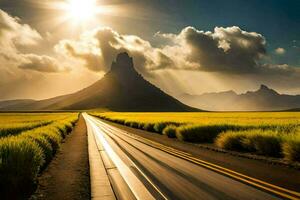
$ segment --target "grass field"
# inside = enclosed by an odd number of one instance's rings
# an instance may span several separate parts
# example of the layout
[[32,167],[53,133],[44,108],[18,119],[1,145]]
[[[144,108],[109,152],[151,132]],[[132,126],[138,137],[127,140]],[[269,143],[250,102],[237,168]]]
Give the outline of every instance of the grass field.
[[4,137],[19,134],[20,132],[28,130],[42,126],[47,125],[55,121],[57,121],[65,118],[69,115],[65,113],[43,113],[29,114],[23,113],[21,114],[0,114],[0,137]]
[[1,194],[7,194],[11,196],[13,194],[26,194],[34,185],[38,174],[51,160],[59,147],[62,140],[72,129],[78,118],[78,113],[42,113],[20,114],[11,114],[0,114],[0,188]]
[[135,128],[137,128],[166,135],[167,137],[174,138],[184,141],[198,143],[212,143],[218,147],[230,150],[246,152],[268,156],[277,157],[281,157],[289,161],[300,161],[300,112],[233,112],[231,113],[227,112],[223,113],[219,112],[195,113],[124,113],[108,112],[100,113],[90,113],[98,117]]

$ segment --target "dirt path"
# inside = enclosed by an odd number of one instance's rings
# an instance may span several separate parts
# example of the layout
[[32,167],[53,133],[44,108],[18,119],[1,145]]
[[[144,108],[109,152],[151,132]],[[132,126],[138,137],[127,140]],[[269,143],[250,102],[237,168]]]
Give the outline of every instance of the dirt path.
[[84,120],[81,115],[80,118],[72,133],[66,138],[59,151],[48,167],[39,178],[39,185],[35,195],[31,199],[62,200],[86,200],[90,199],[90,186],[89,175],[88,152],[86,125]]

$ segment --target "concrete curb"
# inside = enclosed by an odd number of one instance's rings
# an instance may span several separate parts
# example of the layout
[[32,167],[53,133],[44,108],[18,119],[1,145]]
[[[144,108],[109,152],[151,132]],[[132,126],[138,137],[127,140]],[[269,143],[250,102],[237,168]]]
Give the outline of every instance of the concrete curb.
[[116,200],[116,198],[109,180],[100,152],[103,149],[99,149],[99,147],[96,143],[92,128],[87,123],[88,145],[89,159],[90,169],[90,173],[91,195],[91,199],[94,200]]

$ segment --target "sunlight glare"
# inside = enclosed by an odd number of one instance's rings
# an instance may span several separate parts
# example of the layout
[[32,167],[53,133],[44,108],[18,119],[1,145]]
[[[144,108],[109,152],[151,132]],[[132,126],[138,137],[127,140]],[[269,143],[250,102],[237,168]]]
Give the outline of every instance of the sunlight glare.
[[68,3],[67,7],[67,11],[71,18],[77,21],[77,22],[81,22],[86,21],[93,18],[97,13],[96,6],[97,8],[96,1],[94,0],[69,0]]

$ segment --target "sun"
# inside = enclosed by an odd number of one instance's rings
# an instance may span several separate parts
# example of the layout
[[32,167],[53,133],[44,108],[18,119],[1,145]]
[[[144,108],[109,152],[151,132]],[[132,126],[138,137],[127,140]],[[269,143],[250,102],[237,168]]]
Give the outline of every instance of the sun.
[[82,28],[101,23],[102,18],[99,16],[116,16],[120,9],[117,5],[104,4],[102,0],[49,0],[45,2],[40,4],[41,7],[51,10],[59,11],[56,16],[52,18],[53,23],[58,25],[67,23],[77,28],[79,27]]
[[97,12],[97,4],[96,0],[68,0],[66,7],[67,15],[69,15],[69,17],[77,22],[84,22],[89,20],[96,16]]

